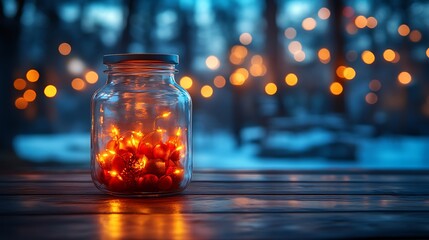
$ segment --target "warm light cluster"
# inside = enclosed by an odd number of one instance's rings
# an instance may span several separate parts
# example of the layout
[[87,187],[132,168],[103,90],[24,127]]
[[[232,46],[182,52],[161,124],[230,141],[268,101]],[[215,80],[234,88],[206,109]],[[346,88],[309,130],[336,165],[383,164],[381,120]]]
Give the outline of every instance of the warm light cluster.
[[230,79],[229,79],[231,84],[237,86],[243,85],[248,78],[249,77],[249,73],[247,69],[243,68],[238,68],[231,74]]
[[360,15],[355,18],[354,23],[356,27],[362,29],[366,27],[371,28],[371,29],[376,27],[378,24],[378,22],[376,18],[372,17],[365,18],[367,17]]
[[239,45],[234,45],[231,50],[229,60],[230,58],[230,62],[236,65],[243,63],[243,62],[246,57],[248,53],[248,51],[246,47]]
[[356,75],[356,72],[352,67],[340,66],[336,69],[336,73],[338,77],[348,80],[350,80],[354,79]]
[[262,56],[258,55],[254,55],[251,59],[251,65],[249,69],[250,74],[255,77],[264,76],[266,73],[267,69],[264,63]]
[[112,126],[110,133],[110,139],[106,141],[104,148],[96,155],[97,164],[96,179],[100,185],[110,191],[118,193],[153,192],[158,192],[179,190],[184,178],[184,165],[186,147],[183,143],[180,127],[175,134],[169,137],[167,141],[162,141],[157,131],[152,132],[145,134],[140,131],[129,131],[122,134],[118,127]]

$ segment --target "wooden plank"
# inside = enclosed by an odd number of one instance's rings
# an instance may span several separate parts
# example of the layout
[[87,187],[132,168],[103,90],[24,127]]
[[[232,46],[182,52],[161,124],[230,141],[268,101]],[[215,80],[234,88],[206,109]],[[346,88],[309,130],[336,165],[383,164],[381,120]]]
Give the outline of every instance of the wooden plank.
[[388,239],[407,238],[405,239],[425,238],[429,237],[429,215],[425,213],[364,213],[332,213],[328,215],[324,213],[290,213],[264,214],[246,213],[238,214],[234,213],[228,214],[113,214],[79,215],[24,216],[12,216],[0,218],[1,233],[2,239],[284,239],[288,238],[299,239],[331,239],[370,238],[383,237]]
[[266,195],[257,196],[193,195],[185,195],[160,198],[143,199],[115,198],[107,196],[69,195],[30,195],[26,196],[2,196],[0,202],[0,215],[6,216],[17,215],[88,214],[113,213],[132,214],[164,214],[187,213],[224,213],[229,212],[240,213],[270,213],[323,212],[327,213],[338,212],[424,212],[429,212],[429,197],[415,196],[355,196],[351,195],[335,196],[304,195],[296,196]]
[[[224,172],[220,173],[210,172],[205,173],[201,172],[194,173],[193,178],[193,182],[204,181],[219,181],[226,182],[241,181],[239,182],[248,181],[269,182],[274,181],[297,182],[366,182],[370,183],[397,182],[429,182],[429,172],[415,171],[407,172],[400,174],[385,172],[381,174],[368,173],[365,171],[358,172],[354,171],[327,171],[327,173],[314,172],[310,171],[307,173],[295,173],[287,171],[281,172],[272,172],[262,173],[237,171],[239,172]],[[91,182],[90,172],[77,171],[79,172],[36,172],[30,173],[8,174],[0,175],[0,182],[50,182]]]
[[[429,196],[429,182],[411,183],[403,183],[399,182],[378,184],[374,184],[354,182],[350,183],[344,182],[329,183],[323,182],[231,182],[192,182],[184,194],[193,195],[198,194],[215,195],[219,194],[230,195],[282,195],[286,194],[291,195],[307,194],[318,195],[342,195],[346,194],[353,195],[414,195]],[[14,182],[6,183],[2,182],[0,185],[0,195],[20,195],[37,194],[41,195],[50,194],[74,195],[79,194],[99,195],[101,192],[96,189],[92,182]]]

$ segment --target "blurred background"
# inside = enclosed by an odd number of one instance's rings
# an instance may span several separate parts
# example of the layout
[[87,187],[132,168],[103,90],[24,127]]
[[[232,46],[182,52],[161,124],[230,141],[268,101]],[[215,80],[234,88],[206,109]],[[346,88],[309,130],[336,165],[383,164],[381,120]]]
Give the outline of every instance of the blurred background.
[[406,168],[413,169],[429,168],[429,1],[419,0],[318,0],[236,0],[226,1],[204,0],[151,1],[119,0],[0,0],[0,150],[2,166],[8,168],[15,166],[89,166],[90,99],[94,91],[102,86],[106,80],[102,58],[103,54],[133,52],[172,53],[181,55],[176,81],[191,93],[194,104],[194,165],[196,169],[310,169],[345,168],[390,169]]

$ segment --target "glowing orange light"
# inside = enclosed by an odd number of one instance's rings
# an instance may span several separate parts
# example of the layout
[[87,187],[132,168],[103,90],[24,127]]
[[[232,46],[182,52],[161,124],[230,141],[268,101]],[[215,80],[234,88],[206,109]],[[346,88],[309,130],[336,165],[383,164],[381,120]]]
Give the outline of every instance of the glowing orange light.
[[220,76],[216,76],[213,81],[214,85],[218,88],[223,88],[226,84],[226,79],[222,76],[218,75]]
[[368,64],[372,64],[375,60],[375,55],[370,51],[366,50],[362,53],[361,57],[364,63]]
[[265,87],[265,90],[266,94],[270,95],[274,95],[277,91],[277,87],[275,83],[267,83]]
[[252,41],[252,35],[248,33],[242,33],[239,38],[239,41],[244,45],[249,45]]
[[344,66],[340,66],[336,69],[336,73],[338,77],[343,78],[344,78],[344,70],[347,68]]
[[399,26],[397,32],[398,30],[398,34],[402,36],[407,36],[410,32],[410,28],[407,26],[409,25],[403,24]]
[[266,72],[266,67],[262,64],[252,64],[250,67],[249,71],[251,75],[256,77],[260,76],[264,76]]
[[317,23],[315,19],[310,17],[311,18],[307,18],[302,21],[302,26],[304,30],[310,31],[314,29],[317,25]]
[[28,102],[33,102],[36,98],[37,95],[35,91],[31,89],[29,89],[25,91],[23,95],[24,99]]
[[119,129],[114,126],[113,125],[111,130],[113,137],[120,135],[119,134]]
[[261,64],[263,63],[263,59],[262,56],[258,55],[254,55],[251,59],[251,63],[254,64]]
[[429,59],[429,48],[428,47],[426,51],[426,55]]
[[19,78],[15,80],[13,84],[15,89],[17,90],[21,90],[25,89],[25,88],[27,84],[25,80],[21,78]]
[[343,92],[343,88],[341,84],[337,82],[333,82],[330,86],[330,90],[333,95],[339,95]]
[[405,71],[404,71],[400,73],[399,73],[398,77],[398,81],[402,84],[404,85],[408,85],[410,82],[411,84],[412,78],[411,74]]
[[247,48],[243,46],[237,45],[235,46],[233,46],[231,50],[230,59],[231,63],[232,63],[236,65],[242,64],[241,63],[245,60],[243,59],[247,56],[248,52]]
[[325,7],[321,7],[323,8],[319,9],[318,13],[318,17],[323,20],[325,20],[329,18],[331,13],[330,14],[330,10],[327,8]]
[[61,43],[58,48],[58,50],[60,54],[65,56],[70,54],[70,53],[72,49],[71,50],[71,45],[65,42],[63,43]]
[[383,56],[386,61],[391,62],[395,59],[395,55],[396,55],[394,51],[390,49],[388,49],[383,52]]
[[161,117],[166,118],[170,116],[171,114],[171,112],[165,112],[167,113],[163,113],[161,116]]
[[80,78],[76,78],[72,80],[71,84],[72,88],[79,91],[84,89],[85,87],[85,82]]
[[296,32],[295,28],[291,27],[287,28],[284,32],[285,37],[289,39],[294,39],[296,36]]
[[38,81],[39,77],[40,76],[38,71],[34,69],[29,69],[31,70],[27,71],[26,76],[27,80],[31,82],[35,82]]
[[421,40],[422,36],[420,32],[421,31],[415,30],[414,30],[410,33],[409,37],[412,42],[419,42]]
[[180,80],[180,84],[183,88],[188,89],[190,89],[191,88],[193,84],[193,80],[188,76],[183,76]]
[[213,89],[212,87],[208,85],[204,85],[201,89],[201,94],[204,98],[208,98],[212,96],[213,94]]
[[378,24],[378,22],[376,18],[372,17],[368,17],[367,20],[367,27],[372,29],[376,27]]
[[234,72],[230,77],[230,83],[233,85],[240,86],[238,85],[243,85],[244,83],[247,79],[249,75],[249,72],[244,68],[240,68],[235,71]]
[[55,97],[55,96],[57,93],[57,89],[56,87],[52,85],[49,85],[45,87],[44,92],[45,96],[49,98]]
[[215,70],[219,68],[220,67],[220,63],[219,59],[215,56],[211,55],[212,56],[207,57],[205,62],[207,67],[212,70]]
[[98,74],[94,71],[88,71],[85,75],[85,80],[90,84],[95,84],[98,80]]
[[375,80],[371,80],[369,84],[369,89],[373,91],[379,91],[381,88],[381,82],[379,80],[373,79]]
[[377,103],[378,99],[378,96],[374,93],[371,92],[371,93],[366,94],[365,99],[365,101],[369,104],[373,104]]
[[361,28],[362,28],[366,27],[368,23],[367,18],[361,15],[356,17],[354,22],[355,22],[356,27]]
[[297,75],[293,74],[295,73],[290,73],[285,76],[285,83],[289,86],[294,86],[298,83],[298,79]]
[[15,102],[15,107],[18,109],[22,110],[27,108],[28,104],[28,102],[22,97],[20,97],[16,99]]
[[325,64],[329,63],[330,59],[330,52],[327,48],[323,48],[318,51],[318,56],[321,62]]
[[354,69],[350,67],[346,67],[343,72],[344,78],[348,80],[352,80],[356,75],[356,73]]

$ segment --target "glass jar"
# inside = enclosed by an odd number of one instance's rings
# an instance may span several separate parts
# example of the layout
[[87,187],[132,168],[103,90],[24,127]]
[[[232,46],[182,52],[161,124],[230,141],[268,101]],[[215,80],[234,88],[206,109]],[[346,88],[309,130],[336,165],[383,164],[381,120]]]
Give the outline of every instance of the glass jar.
[[178,56],[166,54],[114,54],[104,56],[103,61],[108,68],[105,72],[108,76],[106,84],[93,95],[92,102],[91,157],[91,169],[93,181],[97,188],[108,194],[126,196],[160,196],[176,194],[184,190],[191,180],[192,170],[191,99],[187,91],[177,84],[174,79],[175,67],[178,62]]

